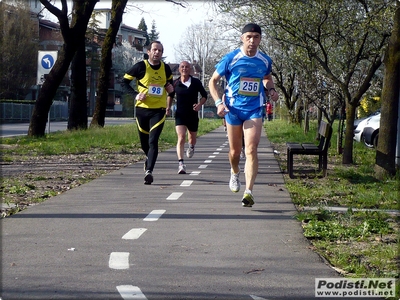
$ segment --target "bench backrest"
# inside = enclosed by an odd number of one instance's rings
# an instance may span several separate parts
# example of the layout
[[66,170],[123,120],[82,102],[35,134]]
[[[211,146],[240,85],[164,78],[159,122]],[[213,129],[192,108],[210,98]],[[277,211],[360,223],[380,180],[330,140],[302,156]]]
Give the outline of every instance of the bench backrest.
[[320,141],[318,147],[321,150],[319,151],[327,152],[330,145],[330,142],[332,134],[332,128],[330,124],[324,121],[321,121],[320,126],[318,132],[320,136]]

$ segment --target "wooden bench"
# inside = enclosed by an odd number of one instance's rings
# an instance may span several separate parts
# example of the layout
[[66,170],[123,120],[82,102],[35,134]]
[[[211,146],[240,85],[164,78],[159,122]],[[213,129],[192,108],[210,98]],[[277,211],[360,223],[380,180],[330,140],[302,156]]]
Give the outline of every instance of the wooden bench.
[[287,167],[288,173],[290,178],[295,178],[293,171],[293,158],[295,154],[302,155],[315,155],[319,157],[319,162],[318,171],[323,170],[323,176],[326,176],[327,170],[327,161],[328,151],[332,134],[332,127],[327,123],[322,120],[318,131],[320,138],[319,144],[318,145],[310,143],[301,143],[287,142]]

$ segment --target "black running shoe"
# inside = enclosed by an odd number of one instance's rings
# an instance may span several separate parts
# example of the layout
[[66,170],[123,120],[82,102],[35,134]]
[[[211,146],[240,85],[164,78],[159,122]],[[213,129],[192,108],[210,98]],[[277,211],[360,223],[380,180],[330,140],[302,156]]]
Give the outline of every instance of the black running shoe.
[[150,185],[153,181],[153,176],[151,171],[147,170],[145,174],[144,180],[144,184]]

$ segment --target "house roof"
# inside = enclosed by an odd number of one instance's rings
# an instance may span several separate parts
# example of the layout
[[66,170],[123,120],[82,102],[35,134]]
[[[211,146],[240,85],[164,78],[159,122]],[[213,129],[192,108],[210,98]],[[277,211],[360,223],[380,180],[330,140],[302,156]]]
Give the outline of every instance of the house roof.
[[41,19],[39,19],[39,23],[41,27],[42,26],[50,29],[60,30],[60,25],[57,23],[53,22],[49,20]]
[[145,31],[132,27],[124,24],[121,24],[120,28],[125,30],[130,31],[143,35],[147,34],[146,33]]

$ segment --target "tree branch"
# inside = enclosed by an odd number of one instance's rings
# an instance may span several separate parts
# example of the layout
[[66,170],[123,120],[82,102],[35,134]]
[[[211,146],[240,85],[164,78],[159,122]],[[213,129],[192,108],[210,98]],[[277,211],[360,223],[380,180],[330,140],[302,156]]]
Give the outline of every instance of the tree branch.
[[165,0],[166,2],[170,2],[176,5],[178,5],[184,8],[186,8],[185,4],[186,5],[187,5],[186,2],[187,1],[182,1],[185,3],[183,3],[180,1],[169,0]]

